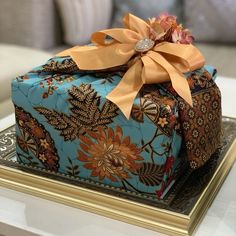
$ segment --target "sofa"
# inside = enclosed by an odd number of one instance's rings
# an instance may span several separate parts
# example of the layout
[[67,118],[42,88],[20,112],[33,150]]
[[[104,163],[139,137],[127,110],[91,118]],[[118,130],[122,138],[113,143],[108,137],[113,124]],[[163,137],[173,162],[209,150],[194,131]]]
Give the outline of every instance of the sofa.
[[0,44],[0,63],[1,67],[0,80],[0,119],[9,115],[15,110],[11,101],[11,80],[15,78],[18,75],[23,75],[34,67],[45,62],[48,58],[52,57],[52,54],[38,50],[26,47],[6,44]]
[[30,69],[35,65],[44,63],[48,58],[62,50],[76,45],[80,45],[88,43],[92,32],[110,27],[120,27],[122,17],[125,13],[130,12],[140,17],[145,18],[167,11],[178,16],[179,20],[192,31],[196,38],[196,43],[205,56],[207,64],[214,65],[218,70],[219,74],[230,77],[236,77],[236,72],[235,68],[236,62],[236,31],[234,30],[236,19],[236,4],[235,0],[222,1],[218,0],[208,0],[204,1],[192,0],[149,0],[145,1],[129,0],[22,0],[18,1],[14,0],[0,0],[0,62],[1,66],[0,83],[0,117],[7,114],[13,110],[10,105],[10,86],[11,80],[16,76],[25,72]]

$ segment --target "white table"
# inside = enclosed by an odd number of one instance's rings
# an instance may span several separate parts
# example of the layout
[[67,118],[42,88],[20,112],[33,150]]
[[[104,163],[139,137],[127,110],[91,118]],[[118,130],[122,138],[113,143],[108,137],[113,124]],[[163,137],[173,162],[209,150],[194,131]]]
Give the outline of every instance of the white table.
[[[85,236],[89,235],[100,236],[128,236],[132,235],[139,236],[156,236],[161,234],[159,233],[97,215],[39,198],[0,187],[0,235],[13,236],[43,235],[48,236]],[[236,190],[235,186],[236,174],[236,166],[235,164],[230,173],[213,203],[197,231],[195,236],[207,236],[211,235],[218,236],[236,236]],[[217,82],[222,92],[223,105],[223,115],[230,116],[236,117],[236,79],[218,77]],[[0,123],[0,130],[14,123],[14,117],[13,114]]]

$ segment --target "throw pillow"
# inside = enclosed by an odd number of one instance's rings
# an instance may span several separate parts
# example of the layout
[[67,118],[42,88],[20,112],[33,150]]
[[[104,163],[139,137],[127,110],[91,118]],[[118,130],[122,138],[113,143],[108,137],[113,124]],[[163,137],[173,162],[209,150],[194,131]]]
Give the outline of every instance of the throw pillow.
[[197,41],[214,42],[232,42],[230,43],[236,42],[236,30],[235,26],[236,18],[236,4],[235,0],[224,0],[226,1],[218,0],[209,0],[205,1],[201,0],[185,0],[185,12],[186,26],[191,30]]
[[178,17],[178,21],[181,22],[182,20],[182,0],[147,0],[143,1],[135,0],[114,0],[115,8],[114,16],[113,21],[113,27],[121,27],[122,25],[122,20],[124,15],[128,13],[131,13],[143,19],[145,19],[157,16],[162,12],[167,12],[170,14],[176,15]]
[[104,29],[108,27],[110,23],[110,20],[112,12],[112,0],[57,0],[58,7],[61,13],[62,22],[64,34],[64,39],[65,43],[72,45],[84,44],[89,42],[91,34],[96,31]]

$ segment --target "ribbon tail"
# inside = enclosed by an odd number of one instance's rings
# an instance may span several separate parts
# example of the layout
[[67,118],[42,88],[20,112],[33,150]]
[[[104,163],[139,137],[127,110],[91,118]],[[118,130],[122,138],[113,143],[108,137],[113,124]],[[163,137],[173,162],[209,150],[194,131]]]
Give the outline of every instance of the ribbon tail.
[[192,97],[189,85],[184,75],[167,61],[162,55],[156,52],[151,52],[147,55],[149,56],[157,63],[160,65],[165,69],[169,76],[173,87],[180,97],[182,97],[190,106],[194,106],[193,105]]
[[183,72],[187,72],[195,70],[200,68],[205,65],[205,60],[203,56],[199,50],[197,48],[190,44],[189,45],[185,44],[178,44],[166,42],[162,42],[164,43],[157,44],[154,48],[153,50],[158,53],[159,53],[165,57],[170,63],[180,71]]
[[129,69],[125,74],[119,83],[106,97],[109,100],[118,106],[127,119],[129,119],[132,107],[135,99],[140,89],[142,88],[143,84],[141,76],[142,72],[142,64],[141,60],[138,60],[135,64],[130,67]]
[[181,97],[192,107],[193,107],[193,102],[191,92],[187,80],[184,75],[177,71],[176,74],[169,73],[172,84],[172,85],[175,90],[179,95]]

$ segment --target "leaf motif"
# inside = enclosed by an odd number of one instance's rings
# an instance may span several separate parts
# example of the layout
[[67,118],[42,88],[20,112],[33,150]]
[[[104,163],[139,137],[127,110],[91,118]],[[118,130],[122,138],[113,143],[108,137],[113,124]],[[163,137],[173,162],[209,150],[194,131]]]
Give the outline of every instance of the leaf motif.
[[107,100],[100,110],[100,96],[98,96],[96,91],[92,88],[90,84],[82,84],[78,87],[74,85],[68,92],[70,96],[69,101],[72,106],[69,111],[73,114],[69,115],[42,107],[34,107],[40,114],[44,115],[50,125],[51,125],[56,129],[60,131],[60,135],[63,136],[65,141],[72,140],[79,138],[80,134],[85,134],[86,132],[91,130],[95,131],[100,126],[105,127],[110,123],[112,123],[112,119],[118,115],[118,109],[116,105],[111,102]]
[[71,97],[68,101],[74,106],[70,109],[73,114],[76,114],[76,116],[82,125],[90,126],[92,122],[93,123],[96,122],[100,115],[99,104],[100,106],[100,97],[97,96],[97,92],[93,91],[95,90],[91,88],[91,85],[82,84],[80,87],[73,86],[69,91],[69,93]]
[[148,186],[156,186],[160,184],[163,178],[164,174],[164,165],[158,165],[153,163],[145,162],[141,167],[141,168],[137,170],[137,173],[139,177],[140,182]]
[[65,114],[58,112],[54,110],[50,110],[46,108],[42,107],[35,107],[35,111],[36,109],[40,114],[44,115],[47,120],[47,122],[51,125],[56,129],[60,131],[60,135],[63,136],[65,141],[74,139],[81,134],[78,133],[81,126],[82,125],[74,121],[76,120],[71,118],[73,117]]
[[116,105],[111,102],[107,100],[104,104],[101,110],[99,118],[97,120],[97,126],[104,126],[110,123],[112,123],[112,119],[118,115],[118,107]]
[[69,160],[70,165],[72,165],[72,161],[69,156],[68,158],[67,156],[68,162]]
[[68,174],[72,176],[75,176],[79,174],[80,172],[79,167],[78,165],[74,165],[73,162],[70,157],[67,157],[67,158],[69,162],[70,166],[66,166],[67,171],[67,175]]
[[71,73],[79,71],[78,67],[72,59],[66,59],[61,62],[56,61],[52,59],[48,63],[44,65],[42,71],[44,72],[65,73]]
[[80,166],[76,165],[74,166],[74,170],[76,170],[80,168],[78,167]]

